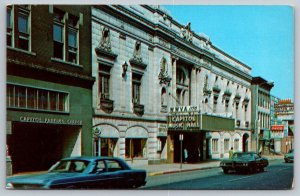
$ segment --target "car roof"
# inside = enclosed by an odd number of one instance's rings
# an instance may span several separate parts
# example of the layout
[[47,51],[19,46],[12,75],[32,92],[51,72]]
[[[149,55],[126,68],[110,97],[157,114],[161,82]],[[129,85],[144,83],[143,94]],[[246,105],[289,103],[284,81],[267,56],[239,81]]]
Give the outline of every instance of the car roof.
[[119,158],[115,157],[99,156],[75,156],[71,157],[64,158],[61,160],[81,160],[88,161],[103,160],[120,160]]

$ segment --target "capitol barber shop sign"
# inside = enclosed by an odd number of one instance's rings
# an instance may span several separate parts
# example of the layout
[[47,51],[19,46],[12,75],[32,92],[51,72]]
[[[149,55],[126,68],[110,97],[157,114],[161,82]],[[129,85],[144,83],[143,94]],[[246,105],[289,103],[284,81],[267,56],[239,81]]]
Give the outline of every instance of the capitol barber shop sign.
[[82,120],[66,119],[55,118],[51,118],[35,117],[21,116],[20,118],[20,122],[36,123],[53,124],[73,125],[82,125]]

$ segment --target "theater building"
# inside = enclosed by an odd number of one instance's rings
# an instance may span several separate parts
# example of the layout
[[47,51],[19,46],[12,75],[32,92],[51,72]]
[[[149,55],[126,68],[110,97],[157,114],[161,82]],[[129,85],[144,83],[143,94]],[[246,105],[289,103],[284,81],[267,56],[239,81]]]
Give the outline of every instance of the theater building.
[[93,88],[93,154],[123,157],[131,164],[146,164],[156,162],[179,162],[181,145],[188,150],[188,162],[196,162],[209,159],[228,157],[228,152],[231,147],[236,151],[246,151],[251,150],[251,132],[250,128],[251,120],[251,68],[213,45],[208,36],[194,32],[191,23],[185,25],[178,22],[165,10],[158,6],[138,5],[96,5],[91,8],[92,41],[91,45],[92,61],[92,76],[96,78]]
[[91,72],[91,56],[86,54],[91,54],[90,42],[91,38],[90,17],[90,6],[67,6],[37,5],[13,5],[7,7],[7,82],[6,86],[7,120],[6,124],[7,148],[7,154],[11,159],[13,174],[32,171],[47,170],[50,166],[63,157],[78,155],[92,155],[92,86],[94,82]]

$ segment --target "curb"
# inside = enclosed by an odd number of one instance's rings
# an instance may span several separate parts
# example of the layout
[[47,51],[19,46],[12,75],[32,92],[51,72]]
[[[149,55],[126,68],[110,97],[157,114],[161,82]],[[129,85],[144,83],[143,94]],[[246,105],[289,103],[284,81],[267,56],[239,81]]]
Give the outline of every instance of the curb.
[[178,173],[183,172],[187,172],[200,170],[204,170],[216,168],[219,168],[219,166],[212,166],[208,167],[198,168],[188,169],[184,169],[178,170],[168,171],[154,172],[150,172],[149,171],[148,176],[155,176],[167,174]]
[[[167,174],[178,173],[183,172],[187,172],[200,170],[204,170],[218,168],[221,166],[210,166],[208,167],[199,168],[187,169],[180,169],[169,171],[164,171],[154,172],[150,172],[149,171],[148,176],[155,176]],[[280,157],[273,157],[272,159],[268,158],[269,161],[279,160],[282,158]]]

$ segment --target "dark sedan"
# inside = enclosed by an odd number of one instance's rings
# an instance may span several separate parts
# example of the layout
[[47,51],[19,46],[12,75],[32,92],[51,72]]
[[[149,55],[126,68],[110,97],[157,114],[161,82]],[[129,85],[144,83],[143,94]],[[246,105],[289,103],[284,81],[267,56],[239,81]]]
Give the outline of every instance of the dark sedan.
[[290,163],[294,162],[294,150],[292,149],[290,150],[289,151],[289,152],[284,155],[284,159],[286,163]]
[[260,171],[264,171],[264,168],[268,166],[269,163],[267,159],[254,152],[236,152],[235,154],[234,152],[232,159],[229,159],[221,161],[220,166],[223,170],[223,171],[226,175],[230,170],[233,170],[239,172],[248,172],[253,173],[253,172],[258,170]]
[[6,188],[9,189],[115,189],[136,188],[146,184],[146,170],[139,170],[131,169],[123,159],[108,157],[69,157],[61,160],[51,167],[47,173],[15,176],[7,178],[6,183]]

